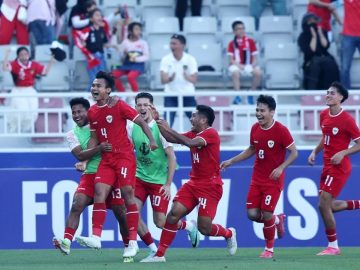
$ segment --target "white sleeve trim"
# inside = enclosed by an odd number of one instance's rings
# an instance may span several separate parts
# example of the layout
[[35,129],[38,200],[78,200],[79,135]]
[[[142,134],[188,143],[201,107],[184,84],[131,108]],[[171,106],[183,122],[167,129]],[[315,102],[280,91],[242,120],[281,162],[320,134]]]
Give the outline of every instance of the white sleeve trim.
[[355,141],[357,140],[360,139],[360,137],[358,137],[351,140]]
[[286,147],[287,149],[295,143],[295,141],[291,141],[293,142]]
[[199,136],[196,137],[199,138],[203,140],[205,144],[205,146],[207,146],[207,142],[203,137]]
[[131,121],[134,122],[140,115],[141,114],[137,114]]

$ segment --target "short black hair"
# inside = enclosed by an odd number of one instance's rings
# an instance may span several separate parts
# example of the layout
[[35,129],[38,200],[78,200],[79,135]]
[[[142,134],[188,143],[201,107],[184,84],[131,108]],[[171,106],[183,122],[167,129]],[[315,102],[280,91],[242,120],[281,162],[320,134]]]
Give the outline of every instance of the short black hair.
[[257,100],[257,104],[260,103],[262,103],[267,105],[269,109],[274,111],[276,108],[276,103],[275,99],[271,96],[267,95],[260,95]]
[[102,14],[101,10],[98,8],[96,8],[92,10],[89,12],[89,18],[92,18],[93,16],[96,12],[100,12]]
[[79,97],[71,99],[69,103],[71,108],[75,105],[83,105],[83,107],[87,110],[89,110],[90,106],[90,104],[88,100],[82,97]]
[[334,82],[329,86],[332,87],[336,88],[338,93],[340,93],[343,97],[342,101],[341,99],[341,103],[342,103],[348,98],[349,94],[347,89],[339,82],[336,81]]
[[113,90],[115,82],[114,78],[111,73],[103,71],[98,71],[96,75],[96,79],[104,79],[106,83],[106,88],[111,88],[111,90]]
[[184,36],[180,34],[173,34],[171,37],[171,39],[177,39],[181,44],[186,45],[186,40],[185,36]]
[[16,55],[19,56],[20,52],[24,50],[28,52],[29,54],[29,49],[27,47],[23,46],[22,46],[18,48],[16,52]]
[[142,92],[138,93],[135,97],[135,104],[137,104],[137,100],[140,98],[145,98],[149,99],[151,104],[153,104],[153,97],[150,93],[146,92]]
[[128,27],[128,32],[133,32],[134,27],[137,26],[141,28],[142,28],[142,24],[138,22],[133,22],[129,24]]
[[241,21],[237,20],[238,21],[234,21],[232,24],[232,29],[235,30],[235,27],[238,25],[243,25],[245,24]]
[[212,125],[215,119],[215,115],[214,110],[210,107],[206,105],[198,105],[197,104],[196,109],[198,112],[198,113],[207,118],[208,124],[209,126],[213,126]]

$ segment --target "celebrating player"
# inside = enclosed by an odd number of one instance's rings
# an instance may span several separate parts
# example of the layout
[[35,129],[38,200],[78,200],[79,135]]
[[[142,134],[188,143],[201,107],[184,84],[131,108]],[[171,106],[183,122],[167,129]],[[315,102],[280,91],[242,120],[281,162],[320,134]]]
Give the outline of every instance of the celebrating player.
[[89,110],[88,115],[93,142],[107,142],[111,144],[111,152],[103,152],[101,160],[95,180],[95,191],[92,224],[92,237],[77,237],[76,239],[80,244],[88,247],[97,249],[101,248],[101,235],[106,216],[106,209],[105,200],[114,185],[119,181],[121,192],[118,196],[124,197],[127,212],[126,215],[129,233],[129,242],[124,251],[123,258],[134,257],[139,249],[136,242],[139,217],[138,209],[136,205],[134,196],[136,163],[132,145],[128,137],[126,129],[126,121],[131,120],[140,126],[149,139],[150,143],[149,149],[152,151],[156,149],[157,145],[147,124],[139,115],[136,110],[127,105],[127,104],[120,99],[111,109],[108,105],[110,98],[110,94],[114,86],[114,79],[110,73],[99,71],[96,75],[96,79],[92,82],[91,92],[93,97],[96,102]]
[[[312,152],[308,158],[308,163],[313,166],[316,155],[322,150],[324,150],[323,157],[323,168],[320,180],[320,186],[319,209],[326,229],[326,233],[328,240],[328,247],[316,255],[339,255],[340,251],[337,241],[336,224],[333,212],[348,210],[356,210],[360,208],[360,200],[355,200],[341,201],[336,199],[345,184],[351,173],[351,163],[348,155],[355,153],[360,151],[360,132],[352,116],[348,113],[344,111],[341,105],[348,97],[348,90],[338,82],[334,82],[327,91],[326,98],[326,104],[329,108],[322,111],[320,115],[320,124],[323,136],[320,142]],[[348,147],[352,139],[356,143],[350,148]]]
[[[142,260],[145,262],[165,262],[165,252],[174,240],[178,227],[178,223],[181,218],[189,213],[199,204],[199,210],[197,224],[199,230],[203,235],[224,237],[227,242],[227,246],[230,254],[234,255],[237,249],[236,232],[234,228],[225,228],[218,224],[213,224],[212,221],[215,216],[218,204],[222,196],[222,187],[223,183],[220,174],[219,166],[220,158],[220,138],[216,130],[211,127],[214,121],[215,117],[213,109],[204,105],[198,105],[195,112],[193,112],[190,120],[192,127],[191,131],[181,134],[170,128],[165,120],[156,120],[161,133],[167,141],[185,145],[190,148],[191,153],[192,169],[190,173],[190,180],[182,186],[175,196],[171,210],[168,214],[162,232],[158,249],[154,257]],[[158,119],[158,113],[154,110],[155,119]]]
[[[247,159],[256,154],[256,157],[250,187],[248,192],[246,205],[248,218],[253,221],[264,224],[263,231],[266,245],[264,250],[259,257],[264,258],[272,258],[274,253],[274,242],[276,229],[279,238],[283,237],[284,231],[284,214],[276,215],[273,214],[284,185],[284,171],[297,157],[297,151],[292,137],[288,129],[280,123],[273,119],[276,107],[276,103],[273,97],[265,95],[260,95],[257,100],[256,116],[259,121],[252,126],[250,137],[250,145],[245,151],[234,157],[221,163],[220,167],[222,170],[236,163]],[[285,159],[287,149],[291,154]]]
[[[106,142],[101,143],[94,148],[88,149],[87,145],[90,139],[90,129],[88,123],[87,113],[90,107],[90,104],[88,100],[83,98],[75,98],[70,101],[70,105],[72,112],[72,117],[76,125],[74,129],[68,132],[67,137],[67,142],[72,153],[80,162],[76,163],[76,168],[84,172],[74,196],[72,206],[68,217],[66,221],[66,226],[63,239],[56,237],[53,238],[53,245],[66,255],[70,254],[70,247],[75,233],[78,227],[81,214],[87,206],[93,203],[94,191],[94,181],[97,169],[100,162],[100,152],[108,151],[111,150],[111,146]],[[118,198],[114,196],[119,190],[119,186],[118,189],[113,189],[107,200],[107,206],[111,206],[119,223],[121,233],[124,238],[128,237],[127,225],[126,223],[124,202],[122,198]]]
[[[150,107],[153,103],[153,96],[149,93],[141,92],[135,98],[136,109],[140,115],[148,125],[159,148],[154,151],[149,151],[148,146],[148,140],[144,133],[139,126],[132,124],[128,125],[128,133],[131,138],[136,151],[136,159],[137,163],[136,174],[135,200],[140,212],[149,195],[153,211],[153,221],[158,228],[163,228],[166,219],[166,215],[171,194],[170,189],[176,167],[176,159],[172,144],[166,141],[161,134],[157,125],[150,111]],[[151,250],[148,258],[155,255],[157,248],[149,231],[146,225],[140,217],[139,222],[138,233],[140,237]],[[179,221],[178,223],[178,229],[186,229],[194,247],[198,246],[200,238],[195,221]]]

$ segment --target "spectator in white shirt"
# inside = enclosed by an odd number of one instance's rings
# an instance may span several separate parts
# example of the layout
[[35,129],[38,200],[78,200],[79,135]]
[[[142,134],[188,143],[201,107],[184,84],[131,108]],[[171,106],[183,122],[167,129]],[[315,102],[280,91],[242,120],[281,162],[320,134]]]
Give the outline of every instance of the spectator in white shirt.
[[[195,91],[195,85],[197,78],[198,67],[195,58],[184,51],[186,44],[186,38],[182,35],[175,34],[171,37],[170,46],[172,52],[162,58],[160,65],[160,69],[161,83],[164,84],[164,91],[168,93],[179,93],[188,94],[190,95],[183,98],[183,107],[196,107],[196,101],[193,95]],[[165,107],[178,107],[178,97],[173,96],[171,97],[165,97],[164,104]],[[170,126],[173,125],[175,117],[175,112],[170,112]],[[186,114],[190,119],[191,116],[191,111],[187,111]]]

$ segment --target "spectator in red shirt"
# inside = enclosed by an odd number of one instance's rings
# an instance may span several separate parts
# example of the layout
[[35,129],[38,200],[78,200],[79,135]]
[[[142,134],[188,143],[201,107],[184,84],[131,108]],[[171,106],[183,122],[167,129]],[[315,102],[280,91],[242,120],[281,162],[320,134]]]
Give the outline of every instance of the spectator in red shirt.
[[360,53],[360,1],[348,0],[344,0],[344,23],[341,42],[341,81],[345,88],[351,88],[350,74],[350,70],[356,47]]
[[335,0],[309,0],[309,5],[308,3],[307,11],[308,13],[312,13],[319,17],[320,18],[320,22],[318,24],[321,28],[327,32],[331,32],[331,15],[333,15],[336,21],[341,25],[342,25],[342,21],[336,9],[332,4]]
[[35,61],[30,60],[29,50],[25,47],[19,47],[16,52],[17,58],[13,61],[9,62],[8,59],[10,53],[12,49],[9,49],[6,53],[3,64],[3,70],[11,72],[15,86],[11,92],[16,94],[29,95],[29,97],[19,97],[11,99],[10,106],[13,109],[25,111],[22,113],[18,113],[10,114],[8,118],[8,133],[18,132],[18,118],[20,116],[21,132],[31,132],[34,123],[37,117],[37,113],[35,112],[38,108],[38,99],[32,95],[36,94],[36,91],[34,87],[36,76],[43,76],[47,75],[54,60],[52,58],[47,67],[46,67]]
[[[240,75],[253,77],[251,89],[256,89],[260,86],[262,72],[257,65],[256,56],[258,53],[254,40],[245,35],[245,24],[241,21],[235,21],[232,25],[234,35],[234,39],[229,42],[227,51],[229,56],[229,71],[231,75],[235,91],[236,90],[240,90]],[[237,104],[241,102],[240,98],[237,96],[233,103]],[[249,97],[249,103],[253,103]]]

